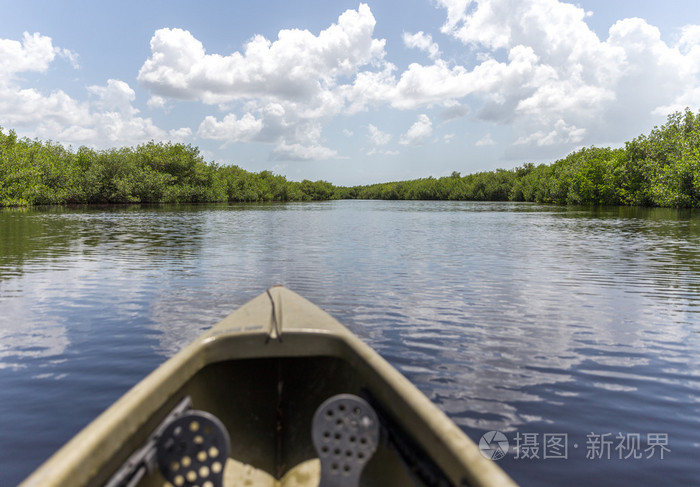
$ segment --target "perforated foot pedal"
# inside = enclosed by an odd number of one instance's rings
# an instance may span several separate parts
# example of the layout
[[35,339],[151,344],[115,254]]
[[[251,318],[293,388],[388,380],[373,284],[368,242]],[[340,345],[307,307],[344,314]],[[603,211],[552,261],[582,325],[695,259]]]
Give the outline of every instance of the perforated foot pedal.
[[157,442],[157,462],[160,469],[165,478],[176,487],[223,487],[224,468],[230,449],[229,437],[225,427],[215,416],[203,411],[190,411],[168,424]]
[[316,410],[312,424],[312,441],[321,461],[321,476],[320,487],[357,487],[363,468],[377,449],[379,438],[379,421],[376,413],[366,401],[359,397],[349,394],[339,394],[328,399]]

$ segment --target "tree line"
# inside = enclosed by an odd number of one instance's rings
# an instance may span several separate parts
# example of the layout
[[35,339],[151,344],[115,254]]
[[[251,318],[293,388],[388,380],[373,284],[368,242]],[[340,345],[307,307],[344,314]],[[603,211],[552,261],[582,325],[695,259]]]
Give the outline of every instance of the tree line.
[[521,201],[578,205],[620,205],[678,207],[700,207],[700,116],[687,109],[684,113],[677,112],[669,116],[665,125],[653,129],[649,135],[641,135],[618,149],[590,147],[581,149],[549,165],[528,163],[511,170],[501,169],[462,176],[456,171],[449,177],[421,179],[343,188],[341,196],[347,198],[381,199],[462,200],[491,201]]
[[197,148],[190,145],[152,142],[135,147],[97,151],[82,146],[75,153],[56,143],[18,138],[13,130],[6,134],[0,129],[0,206],[56,204],[125,203],[163,203],[288,201],[355,199],[518,201],[587,205],[630,205],[676,207],[700,207],[700,116],[687,109],[669,116],[666,124],[628,142],[621,148],[583,148],[551,164],[527,163],[512,170],[500,169],[463,176],[456,171],[450,176],[349,187],[339,187],[325,181],[291,181],[267,171],[252,173],[235,166],[224,166],[204,161]]
[[174,203],[284,201],[328,200],[336,197],[336,188],[330,183],[323,181],[289,181],[283,176],[266,171],[252,173],[235,166],[225,166],[205,162],[198,149],[190,145],[150,142],[134,148],[123,148],[97,151],[83,146],[73,152],[56,143],[18,138],[15,132],[4,133],[0,128],[0,206],[14,206],[56,204]]

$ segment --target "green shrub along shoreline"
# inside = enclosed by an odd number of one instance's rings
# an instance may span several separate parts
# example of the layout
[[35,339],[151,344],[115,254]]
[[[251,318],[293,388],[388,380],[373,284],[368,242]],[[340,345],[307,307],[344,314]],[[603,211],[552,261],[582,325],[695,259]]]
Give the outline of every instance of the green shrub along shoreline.
[[581,149],[550,165],[528,163],[513,170],[501,169],[462,176],[454,171],[450,177],[422,179],[349,188],[341,190],[342,197],[370,199],[420,199],[498,201],[521,201],[578,205],[621,205],[675,207],[700,207],[700,112],[696,115],[687,109],[684,113],[677,112],[669,116],[666,125],[655,127],[649,135],[641,135],[618,149],[589,147]]
[[84,147],[72,152],[55,143],[18,139],[13,130],[6,135],[0,129],[0,206],[15,206],[57,204],[187,203],[213,202],[296,201],[324,200],[333,198],[337,190],[332,184],[322,181],[290,182],[283,176],[275,175],[268,171],[252,173],[235,166],[222,166],[204,161],[197,148],[190,145],[150,142],[137,147],[97,151]]
[[512,170],[501,169],[462,176],[456,171],[450,176],[349,187],[339,187],[325,181],[289,181],[283,176],[266,171],[253,173],[234,166],[224,166],[204,161],[197,148],[190,145],[150,142],[136,147],[96,151],[82,146],[75,153],[56,143],[18,138],[13,130],[6,134],[0,127],[0,206],[14,206],[70,204],[179,203],[218,202],[299,201],[346,199],[521,201],[577,205],[621,205],[679,207],[700,207],[700,116],[687,109],[669,116],[666,124],[625,144],[624,148],[583,148],[550,165],[527,163]]

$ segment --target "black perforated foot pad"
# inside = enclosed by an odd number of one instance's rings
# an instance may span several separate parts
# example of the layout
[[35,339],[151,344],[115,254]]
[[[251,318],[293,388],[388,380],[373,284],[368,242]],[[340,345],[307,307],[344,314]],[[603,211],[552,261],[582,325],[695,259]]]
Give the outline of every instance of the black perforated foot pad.
[[379,423],[376,413],[366,401],[359,397],[348,394],[341,394],[328,398],[317,410],[312,421],[312,439],[321,462],[321,478],[320,487],[355,487],[359,485],[359,480],[362,470],[376,450],[379,440]]
[[176,487],[221,487],[223,483],[224,468],[230,449],[229,437],[225,427],[214,415],[201,411],[190,411],[170,423],[163,432],[157,442],[157,459],[158,465],[165,478]]

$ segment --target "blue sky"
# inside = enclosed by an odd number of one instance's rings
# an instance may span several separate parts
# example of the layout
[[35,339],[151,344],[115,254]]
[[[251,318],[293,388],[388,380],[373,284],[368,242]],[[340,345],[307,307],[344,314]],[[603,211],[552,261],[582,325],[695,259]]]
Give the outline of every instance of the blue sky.
[[618,146],[664,122],[667,114],[685,107],[700,109],[700,4],[695,0],[582,0],[573,4],[555,0],[511,0],[277,1],[45,1],[26,0],[4,4],[0,24],[0,126],[31,138],[50,139],[67,145],[100,148],[136,145],[150,140],[182,142],[198,146],[206,160],[238,165],[252,171],[272,170],[293,180],[324,179],[343,186],[514,167],[527,162],[551,162],[583,146]]

